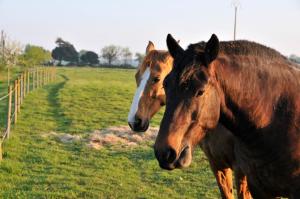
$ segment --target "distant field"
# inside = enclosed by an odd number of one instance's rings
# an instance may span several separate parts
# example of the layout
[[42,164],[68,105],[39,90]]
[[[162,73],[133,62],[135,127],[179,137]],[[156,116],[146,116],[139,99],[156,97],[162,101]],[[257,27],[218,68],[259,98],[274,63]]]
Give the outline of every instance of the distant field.
[[[147,143],[135,148],[124,148],[116,146],[106,147],[100,150],[90,149],[82,142],[63,143],[55,137],[45,136],[52,132],[59,134],[85,135],[92,131],[112,126],[127,125],[126,118],[135,88],[134,70],[82,68],[59,68],[57,82],[48,85],[29,94],[22,107],[18,123],[13,129],[11,138],[4,143],[4,159],[0,164],[0,198],[181,198],[220,198],[215,180],[204,155],[200,150],[196,151],[194,161],[190,168],[184,170],[166,171],[160,169],[154,155],[151,143]],[[158,126],[162,114],[161,113],[153,120],[152,125]]]

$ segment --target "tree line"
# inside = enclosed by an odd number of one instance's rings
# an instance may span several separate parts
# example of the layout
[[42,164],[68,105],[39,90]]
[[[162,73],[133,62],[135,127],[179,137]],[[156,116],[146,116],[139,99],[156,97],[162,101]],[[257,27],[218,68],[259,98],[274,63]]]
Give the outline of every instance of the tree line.
[[[122,47],[115,45],[109,45],[102,48],[99,56],[95,51],[82,50],[77,52],[73,44],[60,38],[58,38],[55,42],[57,46],[52,51],[51,55],[54,60],[54,64],[61,65],[77,65],[82,66],[87,65],[92,66],[105,65],[114,66],[112,65],[125,66],[132,66],[133,54],[128,47]],[[135,53],[135,60],[138,64],[142,60],[144,55],[140,53]],[[101,59],[101,64],[100,62]]]
[[144,55],[140,53],[136,53],[134,58],[133,54],[128,47],[122,47],[115,45],[109,45],[102,48],[99,54],[93,51],[89,50],[83,50],[77,51],[73,44],[58,37],[55,42],[57,46],[51,51],[47,50],[40,46],[28,44],[24,47],[20,42],[12,40],[6,35],[2,32],[1,36],[0,47],[0,70],[14,66],[19,65],[17,66],[32,67],[42,65],[66,65],[89,66],[101,66],[105,65],[107,66],[130,67],[133,65],[137,66],[142,60]]

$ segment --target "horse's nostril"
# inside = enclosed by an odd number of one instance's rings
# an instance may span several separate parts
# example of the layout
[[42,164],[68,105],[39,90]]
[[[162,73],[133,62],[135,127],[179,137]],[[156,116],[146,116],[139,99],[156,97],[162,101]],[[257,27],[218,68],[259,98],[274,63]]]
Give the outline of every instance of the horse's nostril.
[[142,122],[142,120],[141,119],[136,117],[135,119],[135,123],[136,125],[140,125]]
[[179,156],[179,159],[184,157],[188,154],[189,150],[189,146],[186,146],[182,151]]
[[166,152],[166,161],[169,163],[173,163],[176,159],[177,155],[175,150],[171,148],[169,148]]

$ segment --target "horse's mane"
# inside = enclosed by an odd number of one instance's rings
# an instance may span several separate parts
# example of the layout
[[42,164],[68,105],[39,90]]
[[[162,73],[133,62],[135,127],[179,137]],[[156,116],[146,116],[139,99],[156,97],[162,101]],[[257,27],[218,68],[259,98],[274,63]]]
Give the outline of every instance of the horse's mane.
[[[220,53],[223,53],[233,55],[250,55],[263,57],[270,58],[280,58],[284,60],[288,59],[277,51],[271,48],[255,42],[244,40],[238,40],[236,41],[222,41],[219,46],[220,48]],[[195,53],[199,52],[203,52],[204,48],[205,48],[206,42],[202,41],[197,43],[189,45],[187,51],[190,51]]]
[[161,61],[159,62],[164,62],[171,57],[170,56],[170,55],[168,51],[164,50],[153,50],[151,51],[146,55],[142,64],[140,65],[138,69],[141,73],[142,74],[146,69],[149,65],[150,62],[154,60]]
[[167,59],[170,55],[168,51],[164,50],[152,50],[145,58],[149,60],[154,60],[163,61]]

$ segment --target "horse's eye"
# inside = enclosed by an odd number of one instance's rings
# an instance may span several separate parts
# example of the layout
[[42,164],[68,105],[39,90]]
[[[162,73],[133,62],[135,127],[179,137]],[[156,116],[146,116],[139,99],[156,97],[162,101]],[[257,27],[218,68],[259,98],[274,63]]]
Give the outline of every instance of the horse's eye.
[[181,86],[181,87],[184,91],[188,91],[189,89],[189,84],[186,82],[184,82]]
[[160,81],[159,77],[154,77],[152,80],[153,85],[154,84]]
[[199,90],[196,94],[196,96],[202,96],[204,92],[203,90]]

